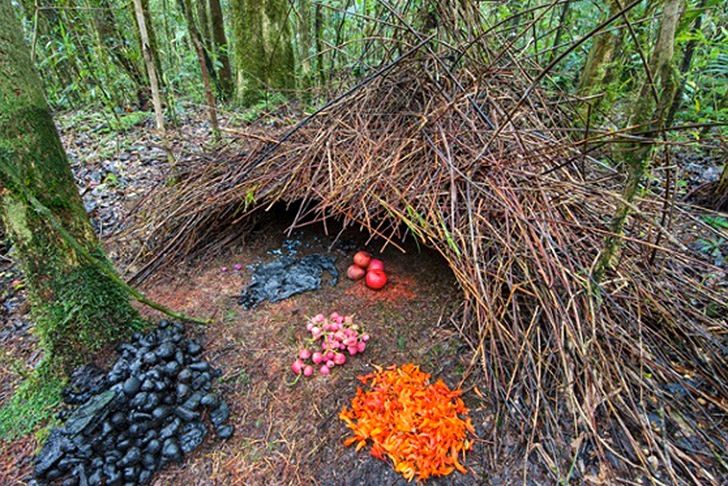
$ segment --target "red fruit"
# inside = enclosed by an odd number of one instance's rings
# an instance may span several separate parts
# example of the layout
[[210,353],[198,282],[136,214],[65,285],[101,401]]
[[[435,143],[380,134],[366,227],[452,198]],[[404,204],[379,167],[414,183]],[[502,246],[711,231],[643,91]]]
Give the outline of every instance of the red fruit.
[[366,269],[370,263],[371,256],[368,252],[364,251],[360,251],[355,254],[353,258],[354,264],[358,266],[363,269]]
[[378,290],[384,287],[387,282],[387,277],[384,271],[375,269],[376,270],[370,270],[367,272],[365,282],[368,287],[374,290]]
[[358,280],[364,277],[366,273],[365,269],[354,264],[349,266],[347,270],[347,277],[352,280]]
[[367,268],[368,271],[375,270],[379,270],[384,271],[384,262],[378,259],[371,259]]

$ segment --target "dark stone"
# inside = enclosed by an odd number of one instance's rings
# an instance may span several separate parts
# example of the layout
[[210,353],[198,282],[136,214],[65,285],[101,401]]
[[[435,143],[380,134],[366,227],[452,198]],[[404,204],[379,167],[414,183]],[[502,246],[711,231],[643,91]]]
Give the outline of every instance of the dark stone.
[[130,466],[138,464],[141,458],[141,451],[136,447],[131,447],[122,458],[118,465],[125,466]]
[[172,422],[160,430],[159,439],[166,439],[175,435],[179,429],[181,425],[181,421],[176,417]]
[[209,363],[205,361],[200,361],[191,364],[188,366],[191,370],[196,371],[202,372],[207,371],[210,369]]
[[187,353],[192,356],[196,356],[200,354],[202,350],[202,346],[196,341],[194,340],[190,340],[187,344]]
[[136,481],[138,477],[139,472],[138,468],[134,467],[135,466],[132,466],[124,468],[123,472],[123,476],[124,480],[134,483],[136,483]]
[[90,431],[102,422],[111,411],[109,406],[114,399],[116,395],[113,391],[109,390],[93,397],[84,404],[75,410],[65,423],[64,428],[65,433],[69,435],[76,435],[86,430]]
[[216,435],[221,439],[225,440],[229,438],[233,435],[234,429],[233,425],[228,424],[220,427],[216,428]]
[[190,391],[190,387],[187,385],[183,383],[178,383],[176,387],[176,391],[177,399],[181,400],[185,398],[189,395]]
[[155,364],[157,361],[157,355],[153,352],[147,352],[142,356],[142,361],[144,364],[151,365]]
[[182,451],[187,455],[201,445],[207,433],[207,427],[201,422],[194,422],[186,424],[180,437],[180,446]]
[[238,302],[245,308],[249,309],[264,301],[277,302],[303,292],[320,289],[323,271],[328,272],[332,277],[330,284],[334,287],[338,280],[338,272],[335,266],[333,257],[318,255],[309,255],[301,258],[296,258],[289,256],[282,256],[271,262],[259,265],[254,271],[251,284],[245,288]]
[[157,357],[161,359],[168,359],[175,355],[175,347],[171,343],[167,342],[161,344],[155,351]]
[[154,390],[155,386],[155,382],[151,379],[150,378],[146,378],[142,383],[141,387],[141,391],[137,396],[143,392],[146,392]]
[[151,414],[149,413],[142,412],[138,411],[133,411],[129,416],[129,420],[133,423],[141,423],[149,421],[153,418]]
[[[138,484],[141,485],[145,485],[150,483],[153,476],[153,469],[155,468],[150,468],[148,469],[144,469],[140,471],[138,478]],[[155,467],[156,469],[156,464]]]
[[183,368],[179,373],[177,377],[178,381],[184,383],[185,383],[189,382],[192,378],[192,371],[188,368]]
[[88,482],[89,486],[101,486],[102,482],[102,471],[100,468],[96,468],[91,474],[88,478]]
[[156,391],[161,392],[167,389],[168,387],[168,381],[165,379],[160,379],[154,382],[154,386]]
[[129,438],[125,438],[118,441],[117,441],[116,445],[117,451],[124,451],[130,448],[132,444],[131,440]]
[[124,393],[128,396],[132,396],[138,392],[141,386],[141,381],[135,376],[130,377],[124,382],[123,387]]
[[[129,401],[129,406],[133,409],[139,409],[143,407],[147,400],[148,396],[147,392],[143,391],[138,393],[137,393],[131,401]],[[153,388],[153,383],[152,386]]]
[[175,408],[175,414],[181,419],[186,422],[191,422],[198,419],[200,415],[198,412],[194,411],[188,409],[183,406],[179,406]]
[[147,445],[145,449],[145,450],[148,454],[153,455],[157,454],[161,449],[161,445],[160,441],[156,439],[152,439]]
[[125,414],[121,412],[117,412],[112,414],[110,418],[110,422],[115,429],[119,430],[125,427],[127,420]]
[[228,405],[225,401],[221,401],[218,407],[213,410],[210,414],[210,419],[216,429],[221,426],[229,419],[230,413]]
[[211,375],[207,372],[203,372],[194,378],[191,385],[193,389],[198,390],[202,390],[206,391],[209,390],[211,383]]
[[170,415],[171,411],[169,407],[165,406],[159,406],[152,411],[152,418],[156,423],[161,423],[163,419]]
[[216,407],[219,403],[219,399],[216,395],[212,393],[208,393],[202,398],[200,402],[203,406],[207,407],[212,408]]
[[150,426],[146,423],[135,423],[130,425],[128,431],[129,435],[133,437],[139,437],[147,431]]
[[142,456],[141,461],[142,466],[146,469],[152,469],[152,470],[156,468],[157,461],[155,455],[151,453],[147,452]]
[[190,410],[195,410],[199,407],[201,400],[204,395],[199,392],[195,392],[181,405]]
[[149,393],[146,400],[144,404],[140,407],[142,411],[146,412],[150,412],[159,405],[160,400],[157,393]]
[[176,376],[179,372],[181,367],[179,363],[176,361],[170,361],[165,364],[165,365],[163,369],[164,373],[168,376]]
[[68,384],[64,389],[62,393],[63,398],[66,403],[73,405],[84,403],[95,394],[100,393],[107,386],[106,373],[94,364],[87,364],[80,367],[73,371]]
[[67,441],[60,429],[57,428],[52,430],[46,442],[37,457],[34,472],[37,477],[44,477],[59,460],[63,455],[62,442]]
[[182,458],[182,453],[178,445],[177,441],[173,438],[168,438],[164,443],[162,450],[162,456],[167,459],[171,461],[177,462],[181,462]]

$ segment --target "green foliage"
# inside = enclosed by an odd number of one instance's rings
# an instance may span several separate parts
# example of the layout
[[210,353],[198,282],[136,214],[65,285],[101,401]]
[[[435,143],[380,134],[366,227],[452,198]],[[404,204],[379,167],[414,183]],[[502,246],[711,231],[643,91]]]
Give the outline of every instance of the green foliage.
[[61,392],[65,384],[64,380],[55,374],[46,372],[46,366],[42,364],[38,371],[19,385],[14,394],[5,405],[0,408],[0,440],[12,440],[33,431],[37,426],[49,420],[61,400]]

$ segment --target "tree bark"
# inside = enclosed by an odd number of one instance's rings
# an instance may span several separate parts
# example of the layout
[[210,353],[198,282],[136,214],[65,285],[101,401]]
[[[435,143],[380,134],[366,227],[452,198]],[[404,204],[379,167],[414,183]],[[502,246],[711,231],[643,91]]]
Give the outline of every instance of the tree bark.
[[147,20],[144,11],[142,0],[133,0],[143,53],[149,79],[155,115],[156,128],[163,134],[165,133],[164,115],[163,110],[158,75],[150,43],[146,22]]
[[[44,369],[53,372],[66,371],[109,342],[126,334],[138,316],[130,305],[128,292],[99,268],[98,261],[111,267],[91,226],[76,188],[67,159],[46,103],[40,80],[30,61],[29,51],[23,40],[21,27],[14,15],[10,2],[0,2],[0,212],[7,232],[13,244],[27,284],[37,332],[45,352]],[[96,265],[85,259],[83,255],[95,255]],[[77,246],[69,244],[63,234],[72,236]]]
[[93,22],[99,37],[106,51],[114,61],[127,75],[133,83],[136,89],[137,99],[141,107],[147,103],[148,95],[144,74],[129,52],[123,34],[118,30],[117,21],[114,14],[114,10],[110,8],[109,0],[97,0],[92,5],[97,9],[93,11]]
[[215,97],[213,93],[208,66],[205,56],[205,50],[194,22],[190,0],[180,0],[182,4],[183,10],[188,26],[189,34],[197,55],[201,71],[202,80],[206,98],[208,114],[213,136],[219,138],[219,129],[217,117]]
[[684,10],[684,0],[665,0],[658,35],[650,62],[650,70],[654,84],[647,78],[643,84],[633,108],[628,124],[645,134],[640,141],[628,143],[620,152],[622,161],[627,169],[627,178],[620,202],[610,224],[610,236],[606,237],[605,248],[595,266],[594,280],[599,282],[607,270],[611,268],[622,243],[624,227],[631,210],[632,204],[644,177],[648,171],[654,149],[654,140],[664,126],[665,116],[676,87],[675,74],[673,65],[675,34],[680,17]]
[[233,95],[234,86],[229,55],[229,48],[225,31],[224,20],[220,0],[210,0],[209,4],[210,8],[210,19],[215,52],[220,66],[218,74],[220,89],[220,94],[223,99],[228,99]]
[[233,23],[236,35],[235,46],[238,63],[238,96],[244,104],[252,104],[264,97],[269,90],[289,91],[295,88],[294,56],[288,19],[289,6],[287,0],[233,0]]
[[[679,70],[680,74],[680,83],[676,91],[673,99],[670,105],[666,119],[666,125],[670,126],[681,105],[682,101],[681,97],[684,90],[687,78],[687,74],[690,68],[695,51],[698,44],[698,39],[693,38],[686,43]],[[701,0],[696,7],[699,11],[693,27],[693,32],[699,32],[702,27],[703,14],[705,10],[706,0]]]
[[[580,77],[578,89],[579,94],[583,96],[589,96],[594,94],[604,87],[605,82],[610,76],[610,70],[612,69],[614,58],[622,39],[622,33],[620,29],[617,31],[609,31],[598,34],[594,40]],[[621,10],[617,0],[608,0],[608,11],[604,18],[609,18]]]

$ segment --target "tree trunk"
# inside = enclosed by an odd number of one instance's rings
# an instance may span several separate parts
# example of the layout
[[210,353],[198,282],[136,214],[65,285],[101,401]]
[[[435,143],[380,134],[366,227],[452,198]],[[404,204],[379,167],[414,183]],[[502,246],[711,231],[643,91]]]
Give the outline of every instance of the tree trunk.
[[196,4],[197,8],[197,16],[199,23],[199,34],[201,42],[207,52],[212,52],[212,44],[210,24],[208,12],[207,0],[197,0]]
[[594,280],[599,282],[607,269],[611,268],[616,255],[621,247],[623,231],[633,202],[641,183],[649,168],[654,148],[654,139],[664,125],[665,116],[676,87],[674,68],[673,64],[675,35],[680,17],[684,10],[684,0],[665,0],[658,36],[650,62],[650,70],[652,74],[654,85],[646,79],[633,106],[633,110],[628,125],[643,133],[641,141],[628,143],[620,153],[627,171],[627,178],[620,203],[610,224],[610,235],[605,242],[605,248],[595,266]]
[[[137,315],[129,303],[128,292],[100,269],[98,262],[110,266],[88,220],[42,90],[41,82],[30,61],[29,51],[23,40],[21,27],[14,15],[10,2],[0,2],[0,136],[0,213],[23,270],[41,345],[45,351],[44,370],[55,373],[68,370],[104,345],[128,332]],[[89,254],[96,256],[96,265],[83,256]],[[78,246],[70,245],[64,235],[70,235]]]
[[147,103],[148,97],[146,84],[143,72],[130,54],[128,49],[126,40],[118,29],[117,19],[115,18],[114,10],[110,8],[109,0],[97,0],[92,4],[95,9],[93,12],[93,22],[99,37],[107,52],[118,66],[124,71],[133,83],[135,87],[138,103],[142,106]]
[[143,54],[149,78],[155,115],[156,127],[163,135],[165,133],[164,116],[157,72],[147,30],[146,19],[142,0],[134,0],[134,5],[137,23],[139,31]]
[[288,2],[284,0],[233,0],[233,23],[236,35],[235,46],[238,63],[238,96],[243,103],[249,105],[263,98],[268,90],[291,90],[295,88],[294,56],[288,20]]
[[[670,105],[666,119],[666,125],[669,126],[673,123],[674,118],[680,107],[682,100],[682,94],[684,90],[687,78],[687,74],[690,69],[692,61],[698,42],[698,38],[691,38],[686,44],[679,70],[680,76],[680,83],[676,91],[673,99]],[[704,13],[707,0],[701,0],[696,8],[700,10],[694,24],[693,32],[700,32],[702,25],[703,13]]]
[[324,64],[323,39],[323,25],[324,21],[323,17],[322,8],[320,4],[316,2],[314,15],[315,15],[314,25],[315,43],[317,65],[317,69],[321,90],[325,89],[326,84],[326,80]]
[[188,26],[189,34],[197,55],[201,71],[202,80],[205,93],[209,118],[213,136],[217,139],[219,136],[219,129],[217,117],[215,98],[212,89],[208,67],[205,56],[205,50],[194,22],[190,0],[180,0],[182,4],[183,9]]
[[220,94],[223,99],[228,99],[233,95],[234,86],[229,56],[229,48],[225,31],[224,20],[220,0],[210,0],[209,4],[210,8],[210,17],[213,41],[214,41],[214,47],[220,67],[218,73],[218,77],[220,85]]
[[[580,95],[585,96],[593,95],[603,88],[606,80],[610,77],[610,71],[612,68],[615,55],[621,42],[622,36],[621,30],[616,31],[608,31],[599,33],[594,40],[580,77],[578,89]],[[621,10],[617,0],[608,0],[608,11],[604,18],[609,18]]]

